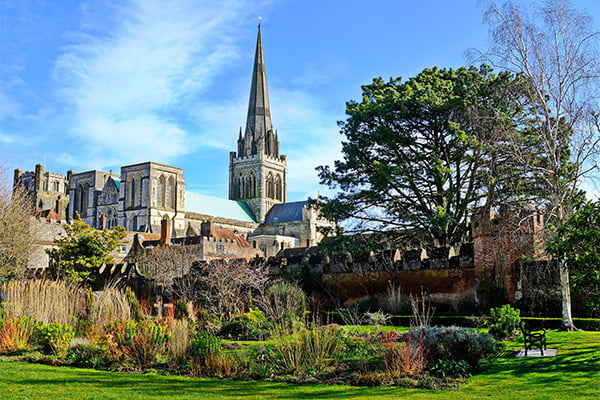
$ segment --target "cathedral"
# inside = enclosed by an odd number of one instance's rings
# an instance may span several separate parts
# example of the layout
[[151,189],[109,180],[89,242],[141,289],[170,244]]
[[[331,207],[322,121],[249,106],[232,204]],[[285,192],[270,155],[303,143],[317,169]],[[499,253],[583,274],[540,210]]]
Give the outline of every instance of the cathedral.
[[168,220],[171,235],[179,238],[199,236],[206,232],[230,230],[256,248],[266,257],[273,256],[282,249],[292,247],[309,247],[317,244],[324,237],[319,228],[333,228],[334,223],[320,218],[317,210],[309,206],[308,201],[287,202],[287,157],[280,153],[278,132],[272,126],[261,33],[259,24],[245,130],[240,129],[237,141],[237,150],[229,153],[229,194],[227,199],[187,192],[183,169],[154,162],[145,162],[121,167],[120,174],[95,170],[77,173],[69,170],[66,175],[44,171],[44,165],[37,164],[34,171],[14,170],[14,183],[31,193],[37,208],[44,215],[50,215],[53,220],[65,222],[77,215],[88,224],[98,229],[121,225],[129,232],[136,232],[150,236],[161,233],[161,224]]

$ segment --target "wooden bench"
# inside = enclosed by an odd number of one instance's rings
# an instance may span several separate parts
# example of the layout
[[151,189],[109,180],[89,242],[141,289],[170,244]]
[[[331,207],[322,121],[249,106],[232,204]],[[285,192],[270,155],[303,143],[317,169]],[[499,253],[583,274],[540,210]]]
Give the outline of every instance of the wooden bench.
[[531,350],[534,345],[539,348],[542,356],[544,355],[543,350],[547,349],[546,348],[546,338],[545,329],[534,331],[528,330],[523,322],[520,323],[520,329],[524,338],[525,354],[526,357],[528,350]]

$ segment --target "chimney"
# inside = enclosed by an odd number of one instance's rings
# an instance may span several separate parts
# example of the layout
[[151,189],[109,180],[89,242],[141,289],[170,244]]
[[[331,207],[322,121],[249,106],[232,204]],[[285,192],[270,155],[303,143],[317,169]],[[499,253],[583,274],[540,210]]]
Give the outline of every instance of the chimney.
[[164,215],[161,221],[161,235],[159,245],[160,243],[160,247],[163,247],[170,246],[171,242],[171,227],[170,220],[168,216],[169,215]]
[[55,210],[61,219],[62,220],[64,216],[63,215],[63,200],[61,195],[59,195],[56,201],[56,205]]
[[14,181],[13,185],[14,189],[18,188],[21,184],[21,180],[23,171],[20,169],[15,169],[14,172]]
[[206,221],[201,223],[201,230],[200,235],[204,237],[208,237],[211,235],[212,227],[212,222],[210,221]]
[[42,192],[43,188],[44,167],[42,164],[36,164],[35,169],[35,189],[36,193],[38,193]]

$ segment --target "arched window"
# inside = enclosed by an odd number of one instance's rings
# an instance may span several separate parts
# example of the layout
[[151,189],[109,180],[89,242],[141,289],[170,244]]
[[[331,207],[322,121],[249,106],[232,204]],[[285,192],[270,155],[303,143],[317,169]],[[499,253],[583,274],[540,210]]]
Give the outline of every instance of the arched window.
[[74,208],[74,216],[76,211],[77,212],[81,215],[83,208],[83,191],[84,193],[83,185],[79,184],[76,189],[75,193]]
[[266,183],[266,193],[268,198],[274,198],[274,181],[273,176],[271,172],[269,172],[267,176]]
[[132,221],[131,225],[132,227],[132,231],[134,231],[134,232],[138,230],[138,216],[136,215],[132,217]]
[[166,184],[165,179],[163,175],[161,175],[158,180],[157,191],[157,206],[164,207],[165,205],[165,196],[164,198]]
[[249,171],[248,176],[246,178],[246,197],[251,198],[257,197],[256,196],[256,177],[253,171]]
[[175,186],[173,176],[169,177],[166,184],[165,197],[166,197],[165,202],[166,207],[174,208],[175,192]]
[[142,177],[140,173],[138,173],[136,177],[136,185],[134,185],[135,191],[135,201],[133,204],[136,206],[141,206],[142,202]]
[[238,193],[237,192],[239,198],[244,198],[244,193],[245,195],[244,188],[244,177],[242,173],[239,173],[236,184]]
[[280,175],[278,174],[275,179],[275,198],[280,201],[283,200],[282,193],[282,180]]
[[60,192],[60,182],[58,181],[54,181],[53,186],[53,190],[56,192]]
[[130,183],[130,199],[129,203],[130,207],[134,207],[136,203],[136,178],[134,177],[132,177]]

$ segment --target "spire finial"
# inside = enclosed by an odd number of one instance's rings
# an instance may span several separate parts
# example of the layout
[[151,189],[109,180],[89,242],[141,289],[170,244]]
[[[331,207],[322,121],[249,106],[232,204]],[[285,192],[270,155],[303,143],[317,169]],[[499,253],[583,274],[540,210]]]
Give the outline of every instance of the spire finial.
[[260,30],[262,19],[262,17],[260,16],[258,16],[258,27]]

